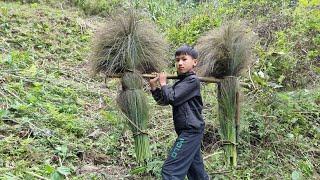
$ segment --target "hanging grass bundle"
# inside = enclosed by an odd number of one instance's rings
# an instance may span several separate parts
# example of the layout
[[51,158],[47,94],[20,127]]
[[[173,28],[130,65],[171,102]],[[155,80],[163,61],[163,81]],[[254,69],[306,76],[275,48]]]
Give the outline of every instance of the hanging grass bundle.
[[165,60],[167,59],[168,45],[163,37],[156,30],[155,26],[145,17],[133,10],[129,10],[125,12],[117,12],[107,20],[105,24],[98,29],[93,42],[93,51],[91,56],[92,64],[92,71],[94,75],[100,72],[108,74],[122,73],[128,70],[138,71],[144,73],[158,72],[164,68],[167,64]]
[[143,80],[140,73],[145,73],[158,72],[164,68],[167,64],[165,60],[167,59],[168,46],[164,39],[156,30],[154,25],[143,16],[134,10],[129,10],[125,12],[117,12],[107,20],[105,24],[99,28],[93,40],[93,51],[91,56],[92,62],[92,71],[93,75],[104,72],[107,76],[112,75],[120,75],[121,78],[122,88],[117,98],[117,102],[120,108],[128,118],[127,119],[130,128],[133,133],[134,139],[136,158],[139,163],[143,163],[151,155],[149,145],[149,140],[146,132],[147,128],[148,114],[149,110],[145,95],[143,91]]
[[238,76],[240,76],[241,72],[245,70],[252,61],[252,57],[253,33],[249,32],[246,27],[237,22],[233,22],[211,31],[199,39],[195,48],[199,51],[199,67],[198,71],[203,75],[222,79],[218,83],[218,93],[219,113],[220,131],[222,135],[224,146],[226,165],[229,167],[235,167],[237,164],[237,153],[236,146],[238,142],[239,126],[239,83]]

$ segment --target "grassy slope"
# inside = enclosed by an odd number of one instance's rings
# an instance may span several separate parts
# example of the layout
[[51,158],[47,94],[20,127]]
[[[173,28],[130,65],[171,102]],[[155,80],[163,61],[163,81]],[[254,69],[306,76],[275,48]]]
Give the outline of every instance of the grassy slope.
[[[89,77],[87,57],[89,50],[89,41],[98,19],[87,19],[76,10],[70,9],[63,10],[42,5],[22,5],[15,3],[6,3],[0,2],[1,45],[0,72],[1,93],[0,106],[0,178],[18,177],[28,179],[33,178],[35,174],[45,177],[54,176],[59,172],[75,179],[92,177],[112,179],[125,176],[135,165],[131,134],[124,129],[124,118],[115,106],[114,100],[119,87],[116,80],[109,80],[105,86],[102,78],[93,79]],[[243,130],[241,134],[239,169],[227,176],[221,175],[217,176],[223,178],[230,176],[237,178],[251,178],[255,179],[263,177],[288,178],[292,176],[318,177],[319,169],[318,149],[319,133],[319,88],[312,90],[302,90],[294,92],[275,93],[264,89],[247,95],[243,110]],[[169,107],[165,108],[156,106],[149,96],[151,104],[150,135],[152,142],[153,159],[146,168],[156,177],[159,177],[159,172],[167,151],[175,138],[172,125]],[[223,168],[221,149],[218,142],[216,116],[216,101],[212,98],[214,85],[204,86],[203,93],[206,105],[205,113],[208,124],[206,134],[204,153],[207,169],[210,173]],[[95,131],[97,135],[90,134]]]
[[[93,23],[81,18],[79,13],[70,9],[66,10],[55,9],[42,5],[21,5],[14,3],[1,3],[1,47],[2,51],[1,62],[1,122],[1,161],[0,176],[4,177],[13,175],[27,178],[27,171],[46,176],[52,174],[57,167],[64,166],[71,168],[74,176],[77,168],[88,163],[100,163],[110,164],[110,169],[114,168],[120,170],[112,171],[111,175],[123,174],[127,171],[112,161],[121,161],[121,158],[109,157],[119,152],[120,127],[110,125],[115,124],[118,117],[114,107],[113,101],[115,94],[115,89],[107,89],[100,79],[94,80],[89,77],[87,62],[83,60],[87,55],[92,28],[87,25]],[[89,140],[88,135],[98,128],[104,133],[97,141]]]
[[[90,45],[89,41],[97,21],[96,19],[86,19],[77,11],[70,9],[65,10],[55,9],[46,5],[9,3],[1,2],[1,51],[1,104],[0,115],[1,119],[0,171],[0,177],[5,179],[10,177],[31,178],[30,172],[46,177],[52,177],[57,172],[64,172],[61,167],[65,167],[72,174],[68,177],[82,177],[113,178],[126,176],[131,167],[135,167],[133,143],[129,131],[125,128],[123,115],[118,112],[114,101],[118,87],[118,80],[109,80],[105,85],[103,78],[92,79],[89,75],[87,56]],[[150,124],[160,124],[169,129],[170,133],[159,131],[159,127],[150,125],[150,133],[153,137],[154,142],[158,142],[163,139],[171,144],[174,139],[170,117],[160,117],[163,115],[153,115]],[[155,160],[151,163],[158,172],[165,155],[163,150],[169,148],[160,144],[153,143],[152,148],[155,154]],[[160,108],[156,111],[165,111],[164,115],[168,116],[169,108]],[[161,120],[166,122],[155,122]]]

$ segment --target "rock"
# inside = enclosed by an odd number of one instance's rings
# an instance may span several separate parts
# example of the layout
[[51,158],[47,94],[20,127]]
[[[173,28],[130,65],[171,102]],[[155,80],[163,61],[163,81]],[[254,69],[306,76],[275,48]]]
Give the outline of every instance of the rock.
[[1,140],[7,137],[3,135],[0,135],[0,140]]
[[94,139],[94,140],[99,138],[102,134],[106,134],[99,129],[96,129],[95,131],[88,135],[88,138],[93,139]]

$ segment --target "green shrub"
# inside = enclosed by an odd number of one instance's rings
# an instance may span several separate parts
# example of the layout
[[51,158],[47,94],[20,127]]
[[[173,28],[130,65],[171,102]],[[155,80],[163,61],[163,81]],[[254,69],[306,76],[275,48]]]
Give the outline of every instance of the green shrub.
[[191,21],[181,25],[177,27],[174,27],[168,30],[168,38],[174,45],[178,46],[182,44],[186,44],[193,45],[200,35],[211,28],[215,26],[217,26],[217,21],[209,16],[207,15],[198,15],[192,18],[191,17]]
[[122,4],[123,1],[121,0],[70,0],[71,2],[72,3],[79,7],[88,15],[95,15],[100,14],[105,15],[109,14],[112,10],[118,7]]

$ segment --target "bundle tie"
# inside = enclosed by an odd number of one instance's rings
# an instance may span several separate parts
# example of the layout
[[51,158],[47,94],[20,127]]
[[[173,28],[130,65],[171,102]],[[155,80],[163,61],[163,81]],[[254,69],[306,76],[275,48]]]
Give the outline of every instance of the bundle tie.
[[139,131],[135,133],[133,133],[133,136],[136,136],[141,134],[150,135],[148,133],[142,130],[131,120],[125,115],[123,116],[126,117],[126,118],[130,124],[131,124]]
[[141,130],[141,131],[134,133],[133,134],[134,137],[140,135],[150,135],[148,133]]
[[237,146],[239,144],[237,143],[226,140],[225,140],[221,142],[223,146],[224,145],[229,145],[227,144],[231,145],[229,144]]

